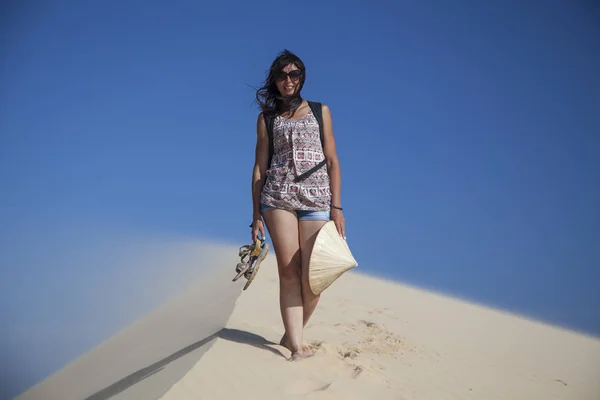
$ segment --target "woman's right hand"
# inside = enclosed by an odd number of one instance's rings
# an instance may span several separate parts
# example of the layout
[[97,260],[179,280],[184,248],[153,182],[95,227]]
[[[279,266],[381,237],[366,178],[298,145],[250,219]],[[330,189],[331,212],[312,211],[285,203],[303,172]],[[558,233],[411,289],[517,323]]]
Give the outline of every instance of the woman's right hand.
[[255,243],[258,237],[258,233],[260,232],[260,239],[265,238],[264,226],[263,222],[261,218],[254,218],[252,225],[252,243]]

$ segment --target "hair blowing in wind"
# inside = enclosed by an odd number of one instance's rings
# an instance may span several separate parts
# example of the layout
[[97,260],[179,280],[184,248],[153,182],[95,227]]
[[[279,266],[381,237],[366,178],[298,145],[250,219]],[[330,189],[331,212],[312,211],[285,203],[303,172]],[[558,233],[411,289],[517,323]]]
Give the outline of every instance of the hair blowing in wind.
[[[293,115],[294,113],[302,103],[302,98],[300,93],[303,87],[306,76],[306,71],[305,66],[300,58],[288,50],[284,50],[280,52],[272,63],[267,77],[262,87],[259,88],[256,93],[256,99],[264,115],[271,115],[289,112]],[[285,97],[281,96],[276,86],[277,74],[284,68],[290,64],[294,65],[302,72],[297,90],[294,95]]]

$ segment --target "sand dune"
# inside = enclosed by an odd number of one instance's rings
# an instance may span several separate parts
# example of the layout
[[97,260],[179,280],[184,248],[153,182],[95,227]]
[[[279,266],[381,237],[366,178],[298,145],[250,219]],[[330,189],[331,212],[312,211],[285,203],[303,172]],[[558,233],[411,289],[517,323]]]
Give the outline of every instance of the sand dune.
[[559,399],[596,400],[600,398],[600,340],[408,286],[363,275],[359,271],[346,273],[322,295],[320,304],[305,331],[305,342],[317,350],[314,357],[294,363],[286,360],[290,353],[276,344],[283,333],[279,310],[275,258],[272,253],[263,264],[256,279],[247,291],[241,292],[244,281],[232,282],[235,261],[199,283],[19,397],[23,400],[38,399],[59,400],[142,399],[183,400],[278,399],[479,399],[542,400]]
[[600,340],[584,336],[415,288],[362,275],[358,272],[346,273],[322,295],[320,304],[306,329],[305,342],[316,348],[316,356],[294,363],[286,361],[290,352],[277,345],[283,330],[278,307],[278,288],[274,256],[265,261],[253,285],[238,298],[237,305],[225,329],[220,332],[215,343],[195,366],[160,399],[167,400],[202,399],[369,399],[542,399],[600,399]]
[[[241,289],[231,284],[231,275],[237,259],[237,248],[225,246],[215,246],[213,251],[208,251],[202,246],[196,246],[196,264],[202,278],[185,286],[183,291],[104,342],[20,395],[15,400],[52,400],[157,399],[190,370],[215,340],[217,332],[224,327],[233,310]],[[168,256],[173,262],[172,268],[179,267],[182,260]],[[188,245],[181,248],[185,257],[191,253]],[[180,275],[188,272],[179,270]],[[162,286],[157,282],[156,287]]]

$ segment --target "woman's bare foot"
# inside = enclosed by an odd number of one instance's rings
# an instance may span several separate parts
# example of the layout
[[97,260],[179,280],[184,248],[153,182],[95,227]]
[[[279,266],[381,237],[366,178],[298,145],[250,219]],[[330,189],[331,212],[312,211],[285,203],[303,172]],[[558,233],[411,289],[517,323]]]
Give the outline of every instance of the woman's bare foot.
[[[278,344],[284,347],[290,351],[293,352],[291,346],[287,340],[287,337],[285,333],[284,334]],[[302,346],[304,351],[311,351],[311,348],[308,346],[304,345]]]
[[307,347],[303,347],[303,349],[298,351],[299,352],[293,352],[289,360],[293,362],[312,357],[314,355],[314,351]]
[[287,338],[287,336],[285,332],[281,339],[279,343],[282,346],[291,351],[292,351],[292,349],[290,344]]

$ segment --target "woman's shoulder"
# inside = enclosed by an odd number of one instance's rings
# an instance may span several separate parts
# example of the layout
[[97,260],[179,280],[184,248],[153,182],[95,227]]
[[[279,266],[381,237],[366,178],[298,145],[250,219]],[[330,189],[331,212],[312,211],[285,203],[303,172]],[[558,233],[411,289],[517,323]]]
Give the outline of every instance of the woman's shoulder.
[[260,123],[261,121],[264,122],[268,120],[268,119],[272,119],[276,116],[274,113],[266,111],[262,111],[262,109],[258,114],[257,119]]
[[314,101],[308,101],[309,105],[312,105],[312,107],[318,107],[320,104],[320,111],[321,117],[331,118],[331,111],[329,107],[326,103],[322,102]]
[[307,103],[310,105],[314,106],[318,106],[320,105],[322,110],[325,111],[325,110],[330,111],[329,108],[329,106],[324,102],[312,100],[307,100]]
[[261,110],[257,116],[258,120],[262,120],[265,121],[270,118],[274,118],[276,115],[276,114],[272,112],[266,111]]

